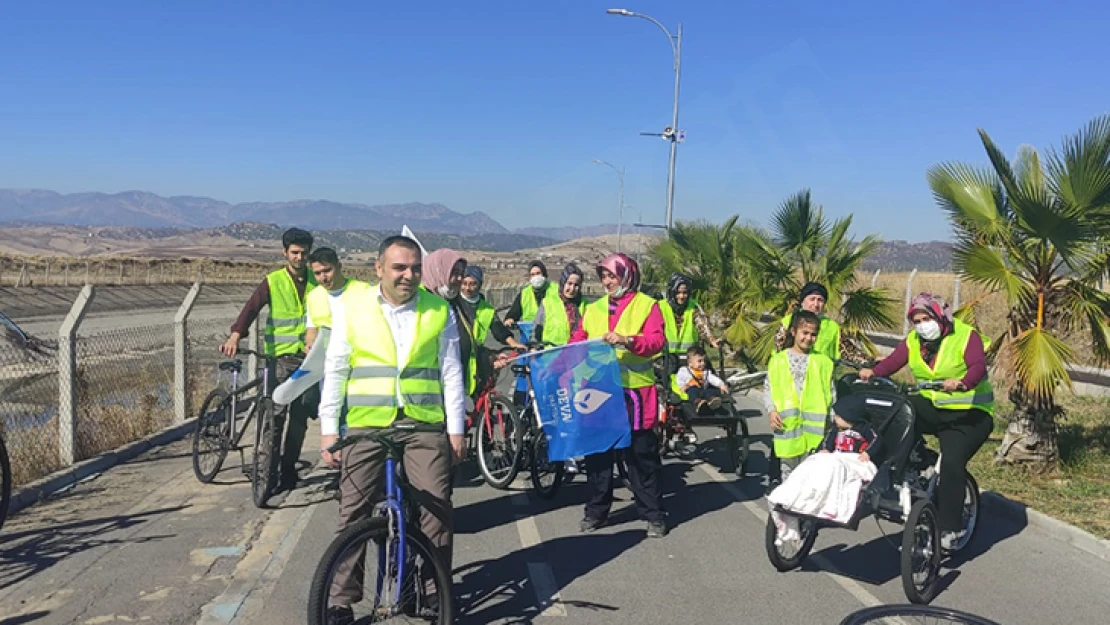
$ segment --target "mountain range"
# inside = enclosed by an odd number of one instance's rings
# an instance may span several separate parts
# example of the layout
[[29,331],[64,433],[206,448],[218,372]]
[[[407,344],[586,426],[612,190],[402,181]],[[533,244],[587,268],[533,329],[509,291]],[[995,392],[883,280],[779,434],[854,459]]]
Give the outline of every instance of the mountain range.
[[[351,247],[362,247],[375,237],[371,233],[397,232],[406,224],[415,232],[433,234],[445,244],[472,245],[473,249],[512,250],[555,242],[617,233],[616,224],[576,227],[528,227],[511,230],[481,211],[461,214],[440,203],[415,203],[376,205],[341,203],[324,200],[299,200],[283,202],[253,202],[234,204],[206,197],[184,196],[165,197],[142,191],[129,191],[111,194],[94,192],[63,194],[47,190],[0,189],[0,224],[33,224],[123,228],[116,236],[124,232],[143,237],[171,236],[175,230],[216,229],[235,238],[272,237],[281,224],[293,224],[315,231],[329,231],[336,243],[346,243]],[[863,267],[898,271],[916,267],[925,271],[943,271],[949,268],[951,245],[941,242],[912,243],[893,241],[884,243]],[[635,234],[639,229],[625,224],[624,233]]]

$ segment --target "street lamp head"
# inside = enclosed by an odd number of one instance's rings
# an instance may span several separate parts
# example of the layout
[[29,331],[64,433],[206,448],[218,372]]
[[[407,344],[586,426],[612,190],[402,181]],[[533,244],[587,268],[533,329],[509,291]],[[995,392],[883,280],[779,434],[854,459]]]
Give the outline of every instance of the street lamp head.
[[612,8],[606,11],[607,14],[629,16],[633,15],[633,12],[626,9]]

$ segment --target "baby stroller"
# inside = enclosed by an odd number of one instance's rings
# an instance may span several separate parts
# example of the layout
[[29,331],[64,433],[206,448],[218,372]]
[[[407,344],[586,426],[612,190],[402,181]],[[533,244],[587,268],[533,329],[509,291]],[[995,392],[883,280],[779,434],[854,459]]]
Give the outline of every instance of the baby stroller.
[[[861,520],[870,516],[904,525],[901,544],[901,578],[906,596],[913,603],[929,603],[938,591],[939,570],[942,556],[936,502],[940,463],[939,455],[926,448],[924,440],[914,435],[914,413],[908,397],[923,389],[940,389],[939,382],[905,386],[885,378],[874,378],[865,384],[853,373],[838,380],[838,391],[864,395],[865,416],[884,442],[872,459],[878,470],[875,479],[863,489],[855,514],[847,523],[842,524],[799,514],[777,507],[778,512],[796,517],[799,521],[799,537],[795,540],[777,541],[777,527],[769,517],[766,532],[766,551],[771,562],[780,572],[798,568],[810,552],[820,527],[839,527],[856,530]],[[976,529],[979,512],[979,489],[973,476],[966,474],[962,537],[948,553],[959,552],[970,543]],[[857,369],[865,365],[840,361],[838,363]]]

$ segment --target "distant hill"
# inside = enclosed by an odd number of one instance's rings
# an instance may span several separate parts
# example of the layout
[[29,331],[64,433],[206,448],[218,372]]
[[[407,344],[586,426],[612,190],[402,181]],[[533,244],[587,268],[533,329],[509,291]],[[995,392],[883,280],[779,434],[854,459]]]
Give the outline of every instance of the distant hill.
[[867,271],[879,269],[886,271],[909,271],[916,268],[921,271],[942,272],[951,271],[951,261],[952,247],[950,243],[935,241],[919,243],[909,243],[903,240],[884,241],[875,253],[862,263],[862,268]]
[[[516,233],[537,236],[560,241],[566,241],[617,234],[618,230],[617,224],[602,224],[602,225],[583,227],[535,227],[517,228],[512,232]],[[622,229],[623,234],[657,234],[661,230],[650,228],[638,228],[629,224],[625,224]]]
[[458,213],[441,204],[410,203],[372,206],[340,203],[322,200],[301,200],[286,202],[257,202],[233,204],[205,197],[180,196],[165,198],[148,192],[132,191],[112,194],[98,193],[60,194],[52,191],[0,189],[0,223],[28,223],[85,226],[109,226],[151,228],[214,228],[237,222],[256,222],[289,224],[315,230],[348,229],[397,231],[406,223],[415,231],[473,234],[499,233],[510,234],[509,230],[483,212]]

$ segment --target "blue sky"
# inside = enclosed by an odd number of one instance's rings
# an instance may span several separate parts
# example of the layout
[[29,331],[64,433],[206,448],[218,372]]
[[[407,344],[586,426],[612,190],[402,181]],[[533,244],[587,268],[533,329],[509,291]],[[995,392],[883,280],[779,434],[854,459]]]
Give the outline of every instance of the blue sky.
[[[483,210],[509,227],[616,222],[616,175],[592,159],[626,166],[626,201],[631,218],[661,222],[665,204],[667,144],[638,132],[658,132],[670,122],[673,81],[669,48],[662,32],[645,20],[605,15],[613,1],[235,2],[4,2],[0,11],[0,187],[47,188],[64,192],[146,190],[165,195],[205,195],[233,202],[317,198],[368,203],[441,202],[459,211]],[[675,218],[721,220],[735,213],[761,224],[787,195],[808,186],[830,216],[856,214],[854,232],[915,241],[948,237],[948,226],[925,184],[925,168],[944,160],[986,161],[975,131],[981,126],[1012,155],[1023,142],[1045,149],[1108,109],[1110,84],[1105,78],[1105,35],[1110,9],[1092,3],[1008,1],[1000,11],[987,2],[788,2],[628,0],[622,7],[652,15],[671,28],[684,23],[681,122],[689,139],[679,147]]]

